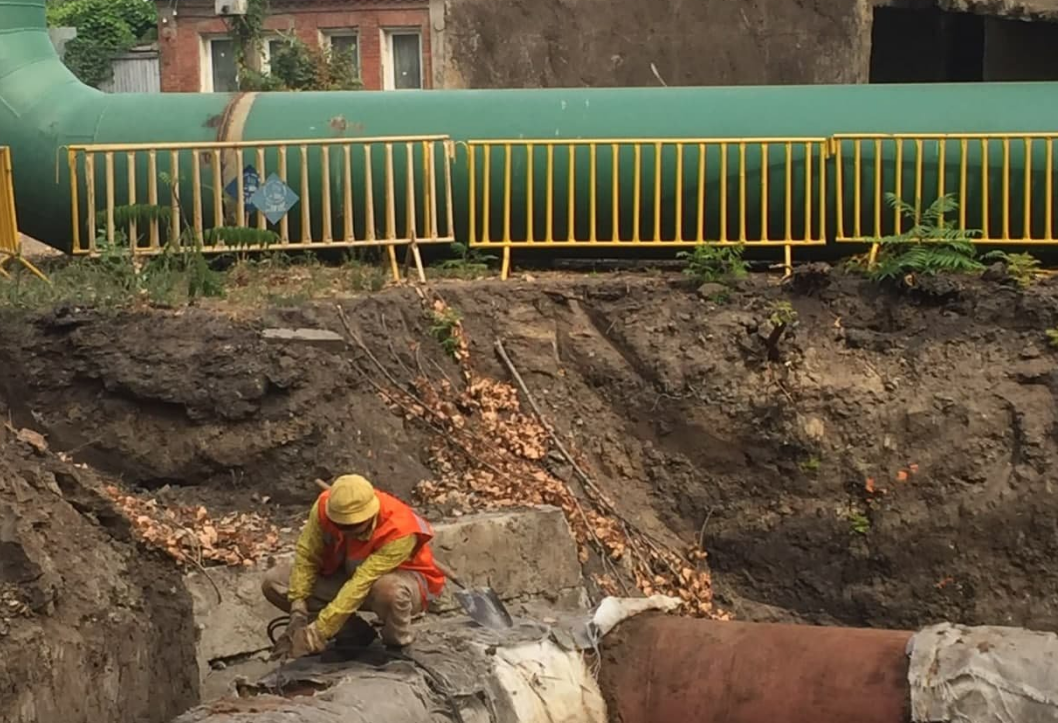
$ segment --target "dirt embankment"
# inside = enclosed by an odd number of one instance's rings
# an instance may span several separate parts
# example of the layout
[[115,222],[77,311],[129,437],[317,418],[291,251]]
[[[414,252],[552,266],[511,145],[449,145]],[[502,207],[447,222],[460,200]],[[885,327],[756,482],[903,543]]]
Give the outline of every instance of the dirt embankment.
[[168,562],[144,552],[132,542],[128,524],[101,493],[96,475],[60,460],[39,446],[17,439],[11,431],[0,426],[0,710],[4,721],[112,721],[116,723],[142,723],[167,721],[198,699],[198,679],[195,667],[195,637],[190,598],[174,568]]
[[[1048,476],[1056,455],[1054,358],[1043,332],[1058,324],[1058,290],[1047,284],[1023,292],[1001,284],[965,280],[931,297],[887,296],[860,279],[834,276],[799,292],[756,277],[729,293],[716,290],[702,295],[680,277],[626,276],[437,285],[450,306],[461,312],[475,368],[500,379],[508,376],[491,347],[501,337],[547,416],[625,515],[658,537],[686,546],[701,538],[709,552],[720,604],[744,619],[788,619],[909,628],[941,619],[1058,629],[1058,577],[1050,562],[1058,552],[1058,509]],[[52,445],[133,483],[220,508],[251,508],[300,518],[315,493],[312,480],[356,468],[405,497],[420,480],[434,476],[424,455],[432,435],[389,411],[352,362],[353,349],[262,341],[259,331],[268,326],[340,328],[332,303],[236,316],[206,309],[102,314],[71,309],[37,318],[5,318],[0,325],[0,365],[7,370],[2,393],[18,423],[47,433]],[[403,380],[423,370],[459,381],[412,289],[395,289],[342,302],[351,320],[385,366]],[[769,350],[774,321],[797,321]],[[571,476],[556,456],[547,462],[558,476]]]

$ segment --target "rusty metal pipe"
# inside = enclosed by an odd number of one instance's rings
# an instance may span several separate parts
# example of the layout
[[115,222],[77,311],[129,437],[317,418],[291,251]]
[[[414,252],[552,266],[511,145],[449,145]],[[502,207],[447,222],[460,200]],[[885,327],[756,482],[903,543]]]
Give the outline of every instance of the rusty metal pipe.
[[912,632],[773,624],[722,622],[650,614],[628,619],[605,639],[599,683],[606,698],[610,720],[626,723],[903,723],[911,720],[906,647]]

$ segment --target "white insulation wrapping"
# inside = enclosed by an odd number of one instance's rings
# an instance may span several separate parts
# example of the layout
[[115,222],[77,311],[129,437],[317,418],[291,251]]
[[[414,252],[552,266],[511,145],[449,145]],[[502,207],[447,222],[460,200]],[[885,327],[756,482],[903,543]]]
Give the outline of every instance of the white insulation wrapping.
[[487,630],[464,619],[434,619],[421,628],[414,644],[404,653],[392,653],[376,644],[351,661],[331,662],[316,656],[287,663],[257,682],[243,682],[235,694],[188,711],[173,723],[607,723],[605,701],[585,656],[585,650],[595,647],[606,633],[624,619],[648,610],[672,610],[680,601],[662,596],[643,599],[607,598],[592,614],[565,614],[563,620],[545,624],[520,618],[511,629]]
[[1058,721],[1058,635],[1009,627],[983,626],[970,627],[943,623],[923,629],[912,637],[908,644],[912,719],[913,723],[1049,723]]

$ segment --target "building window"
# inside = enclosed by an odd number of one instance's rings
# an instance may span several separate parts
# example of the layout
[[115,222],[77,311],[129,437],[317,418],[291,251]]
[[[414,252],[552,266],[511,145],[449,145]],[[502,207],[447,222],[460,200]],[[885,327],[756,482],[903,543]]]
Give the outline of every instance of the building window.
[[271,73],[271,61],[287,41],[283,38],[279,37],[267,37],[262,46],[261,70],[266,73]]
[[422,89],[422,42],[421,33],[417,30],[386,30],[384,36],[383,86],[386,90],[401,89]]
[[238,89],[237,72],[233,39],[224,37],[202,37],[202,63],[201,84],[203,92],[233,92]]
[[355,76],[359,77],[360,60],[359,37],[356,30],[327,30],[322,33],[322,44],[333,53],[342,55],[350,58]]

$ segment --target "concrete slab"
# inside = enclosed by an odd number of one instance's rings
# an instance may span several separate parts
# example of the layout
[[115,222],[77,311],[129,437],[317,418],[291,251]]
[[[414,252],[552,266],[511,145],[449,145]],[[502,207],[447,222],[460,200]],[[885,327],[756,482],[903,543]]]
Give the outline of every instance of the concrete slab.
[[269,328],[262,331],[262,338],[267,341],[280,342],[292,342],[325,348],[340,349],[346,347],[346,341],[342,336],[330,330],[309,328],[299,328],[295,329],[285,328]]
[[[434,552],[469,586],[491,585],[516,615],[522,610],[548,608],[569,609],[584,608],[587,603],[575,542],[561,509],[541,506],[532,510],[474,515],[435,525]],[[198,658],[203,690],[219,695],[236,671],[244,666],[246,658],[271,647],[267,635],[267,623],[282,614],[265,601],[260,590],[261,577],[270,565],[209,569],[209,579],[198,570],[184,578],[193,600],[195,618],[199,633]],[[449,586],[431,610],[442,615],[460,610]],[[292,557],[292,552],[273,558],[273,563]],[[223,669],[213,670],[219,660],[226,664]],[[221,592],[220,602],[211,580]]]
[[[197,646],[200,678],[204,683],[211,672],[210,662],[235,659],[269,648],[271,644],[266,633],[269,621],[283,614],[263,599],[260,582],[267,566],[242,567],[227,567],[209,568],[207,577],[199,571],[189,574],[184,580],[192,597],[194,614],[199,637]],[[210,579],[222,593],[220,601]]]
[[[583,588],[582,572],[572,532],[560,508],[548,506],[524,512],[487,513],[464,517],[457,521],[435,526],[434,553],[468,586],[491,586],[505,602],[547,601],[563,607],[578,606]],[[433,606],[438,613],[459,609],[452,593],[454,586],[449,582],[443,595]]]
[[22,255],[29,260],[36,260],[57,257],[64,255],[61,251],[45,244],[42,242],[24,234],[21,234],[21,245]]

